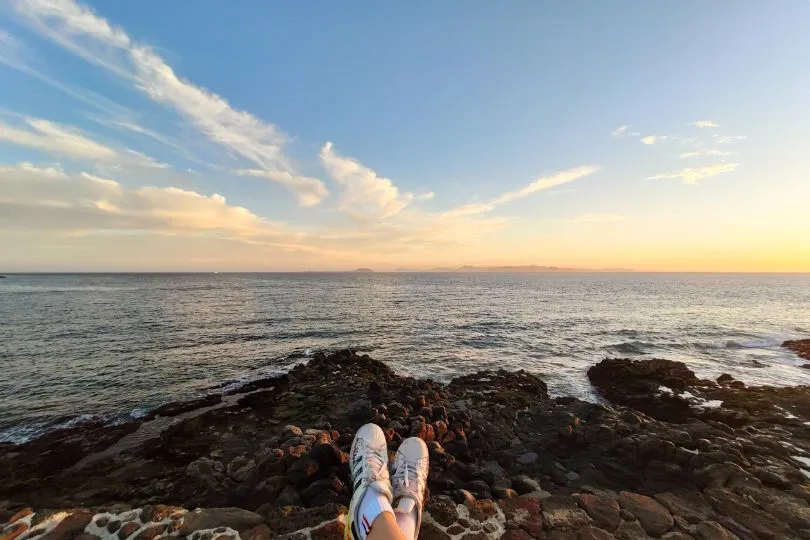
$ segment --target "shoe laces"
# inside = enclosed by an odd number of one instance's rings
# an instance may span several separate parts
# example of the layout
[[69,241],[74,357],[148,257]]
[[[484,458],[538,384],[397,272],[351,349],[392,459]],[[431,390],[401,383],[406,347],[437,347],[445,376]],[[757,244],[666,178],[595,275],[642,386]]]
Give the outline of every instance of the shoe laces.
[[[422,489],[426,482],[426,474],[421,462],[425,461],[424,458],[414,463],[404,460],[395,472],[395,477],[397,485],[401,486],[405,489],[409,491]],[[411,486],[412,482],[415,485]]]
[[382,454],[383,450],[369,446],[363,442],[364,447],[360,450],[365,455],[366,467],[364,467],[365,478],[373,482],[383,479],[385,475],[383,473],[386,469],[386,461],[387,455],[383,456]]

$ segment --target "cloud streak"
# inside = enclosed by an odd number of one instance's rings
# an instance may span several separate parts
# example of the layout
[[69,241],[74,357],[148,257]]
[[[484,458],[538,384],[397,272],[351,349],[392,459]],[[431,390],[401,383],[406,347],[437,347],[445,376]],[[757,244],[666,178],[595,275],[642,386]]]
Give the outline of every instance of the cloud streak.
[[130,150],[122,150],[114,149],[91,139],[87,135],[76,129],[42,119],[36,118],[24,118],[24,126],[14,126],[0,121],[0,140],[51,154],[55,154],[77,160],[132,165],[154,168],[167,168],[169,165],[158,162],[146,155]]
[[489,212],[500,206],[528,196],[539,191],[565,184],[583,178],[596,172],[599,167],[586,165],[558,172],[550,176],[541,177],[515,191],[507,192],[488,202],[468,204],[444,213],[443,216],[447,218],[474,215]]
[[660,174],[646,178],[649,180],[656,180],[677,179],[681,180],[683,184],[698,184],[700,180],[722,174],[732,172],[737,169],[739,163],[717,164],[702,167],[683,169],[674,173],[666,174]]
[[[114,26],[88,8],[72,0],[14,0],[12,5],[36,31],[79,56],[106,69],[132,83],[134,87],[154,101],[174,110],[206,137],[256,165],[259,169],[268,172],[267,178],[277,182],[296,194],[303,205],[313,204],[312,178],[300,177],[302,181],[289,181],[299,176],[283,149],[288,137],[273,124],[266,122],[247,112],[233,108],[224,98],[177,76],[172,67],[149,47],[135,41],[122,29]],[[323,186],[314,192],[328,193]],[[304,191],[297,191],[300,185]]]
[[715,121],[709,120],[699,120],[688,123],[688,125],[695,127],[704,129],[707,128],[715,128],[719,127]]
[[381,218],[385,218],[395,215],[407,207],[415,200],[415,196],[411,193],[401,191],[391,179],[379,175],[370,168],[355,159],[344,156],[337,152],[331,142],[327,142],[320,150],[319,157],[324,168],[332,179],[342,187],[342,193],[340,203],[341,209],[357,215]]

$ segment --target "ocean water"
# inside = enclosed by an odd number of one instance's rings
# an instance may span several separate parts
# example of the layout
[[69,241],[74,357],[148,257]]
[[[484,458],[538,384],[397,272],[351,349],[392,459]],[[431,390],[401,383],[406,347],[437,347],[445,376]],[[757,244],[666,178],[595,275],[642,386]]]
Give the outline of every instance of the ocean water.
[[606,357],[660,357],[687,362],[700,376],[715,376],[725,371],[746,382],[779,385],[810,384],[810,371],[799,367],[804,362],[779,346],[784,339],[810,337],[810,275],[586,273],[508,274],[468,273],[306,273],[302,274],[135,274],[13,275],[0,280],[0,441],[20,442],[55,427],[99,417],[115,421],[142,414],[160,404],[227,388],[255,377],[285,371],[316,351],[352,347],[389,363],[401,373],[443,380],[486,368],[525,369],[543,376],[554,394],[596,399],[585,376],[586,368]]

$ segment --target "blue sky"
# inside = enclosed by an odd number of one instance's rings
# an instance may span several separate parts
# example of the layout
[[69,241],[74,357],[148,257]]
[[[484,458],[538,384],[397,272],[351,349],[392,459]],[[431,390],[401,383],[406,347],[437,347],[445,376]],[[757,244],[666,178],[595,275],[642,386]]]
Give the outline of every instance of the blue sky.
[[688,1],[673,3],[611,2],[472,2],[357,4],[243,2],[236,8],[221,3],[77,2],[66,0],[13,0],[0,8],[0,228],[1,270],[267,270],[427,267],[469,264],[541,264],[595,268],[620,266],[646,270],[810,270],[808,187],[810,47],[808,2]]

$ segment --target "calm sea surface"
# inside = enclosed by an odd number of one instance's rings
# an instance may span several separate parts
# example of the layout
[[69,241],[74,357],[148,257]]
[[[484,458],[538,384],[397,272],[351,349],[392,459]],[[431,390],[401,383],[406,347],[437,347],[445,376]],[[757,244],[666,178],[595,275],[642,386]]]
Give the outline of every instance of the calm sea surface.
[[170,274],[12,275],[0,281],[0,441],[21,441],[58,426],[83,421],[97,415],[114,421],[141,414],[159,404],[212,391],[212,387],[283,371],[316,351],[350,347],[367,352],[405,374],[442,379],[487,368],[525,369],[542,375],[553,392],[593,399],[585,374],[587,367],[608,356],[640,358],[655,356],[684,361],[704,377],[727,372],[748,383],[810,384],[810,371],[798,367],[804,362],[778,346],[785,339],[810,336],[810,275],[656,274],[492,274],[331,273],[327,274]]

